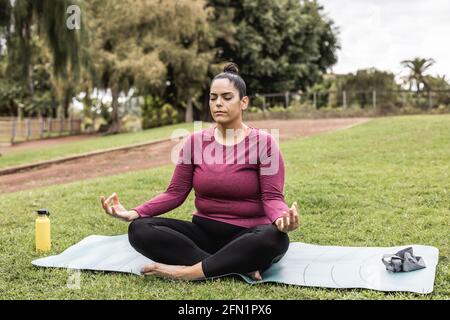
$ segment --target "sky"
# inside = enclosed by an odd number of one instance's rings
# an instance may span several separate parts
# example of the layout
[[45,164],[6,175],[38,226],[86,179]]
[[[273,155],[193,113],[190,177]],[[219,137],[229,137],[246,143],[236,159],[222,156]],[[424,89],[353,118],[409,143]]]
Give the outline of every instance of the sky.
[[446,75],[446,79],[450,79],[450,0],[317,0],[324,8],[323,13],[332,20],[339,29],[338,37],[341,47],[338,53],[338,62],[330,69],[335,73],[342,73],[355,72],[359,69],[373,67],[382,70],[394,72],[397,79],[406,73],[400,62],[407,59],[412,59],[417,56],[424,58],[432,58],[437,62],[429,70],[429,75]]

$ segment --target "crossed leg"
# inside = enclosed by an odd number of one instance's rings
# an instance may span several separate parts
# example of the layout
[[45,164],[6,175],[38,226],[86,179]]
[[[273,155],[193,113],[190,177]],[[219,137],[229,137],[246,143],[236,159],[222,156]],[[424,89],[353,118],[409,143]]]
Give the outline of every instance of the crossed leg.
[[260,277],[259,271],[268,269],[275,262],[281,259],[289,247],[289,239],[286,233],[281,232],[273,225],[262,225],[252,228],[240,230],[227,240],[225,244],[213,238],[202,230],[199,226],[192,222],[168,218],[155,217],[137,219],[130,224],[128,233],[130,243],[136,250],[156,263],[151,265],[145,270],[145,274],[154,274],[160,276],[187,280],[214,277],[234,273],[248,274],[259,281]]

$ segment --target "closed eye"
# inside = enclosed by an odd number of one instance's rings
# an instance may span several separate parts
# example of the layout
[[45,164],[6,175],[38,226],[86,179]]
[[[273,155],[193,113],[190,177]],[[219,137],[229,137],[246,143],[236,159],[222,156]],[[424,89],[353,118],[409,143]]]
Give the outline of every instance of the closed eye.
[[[215,100],[218,98],[215,96],[213,97],[211,97],[210,100]],[[225,100],[230,100],[233,98],[228,97],[224,97]]]

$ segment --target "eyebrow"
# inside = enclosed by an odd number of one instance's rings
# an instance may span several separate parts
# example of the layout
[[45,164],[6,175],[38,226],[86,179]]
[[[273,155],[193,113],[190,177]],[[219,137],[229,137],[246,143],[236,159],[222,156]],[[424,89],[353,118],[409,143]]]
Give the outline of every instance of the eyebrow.
[[[230,94],[234,94],[231,92],[224,92],[226,93],[222,93],[222,95]],[[215,93],[210,93],[210,95],[216,95],[217,97],[217,94]]]

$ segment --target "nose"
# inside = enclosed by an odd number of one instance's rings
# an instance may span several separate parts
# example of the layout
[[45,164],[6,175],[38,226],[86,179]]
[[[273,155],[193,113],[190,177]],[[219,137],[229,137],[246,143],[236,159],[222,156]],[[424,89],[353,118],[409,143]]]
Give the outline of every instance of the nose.
[[218,109],[222,108],[222,100],[221,102],[218,98],[216,101],[216,108]]
[[216,107],[222,106],[222,101],[220,97],[217,98],[215,103]]

